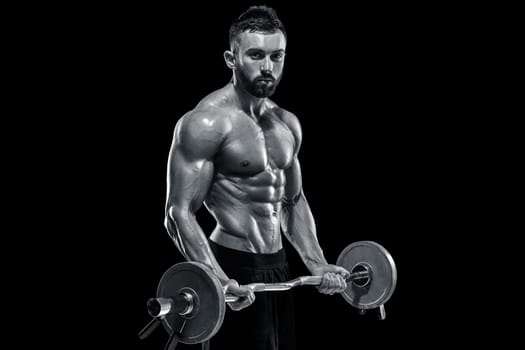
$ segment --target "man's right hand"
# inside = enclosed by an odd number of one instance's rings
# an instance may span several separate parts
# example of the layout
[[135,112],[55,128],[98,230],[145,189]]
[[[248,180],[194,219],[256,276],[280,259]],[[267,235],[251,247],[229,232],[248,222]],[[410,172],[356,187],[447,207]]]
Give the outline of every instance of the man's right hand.
[[230,279],[227,283],[224,288],[225,294],[229,294],[231,295],[238,296],[239,300],[235,302],[231,302],[227,303],[231,309],[237,311],[241,310],[245,308],[253,303],[255,299],[255,295],[253,290],[248,287],[240,286],[236,280]]

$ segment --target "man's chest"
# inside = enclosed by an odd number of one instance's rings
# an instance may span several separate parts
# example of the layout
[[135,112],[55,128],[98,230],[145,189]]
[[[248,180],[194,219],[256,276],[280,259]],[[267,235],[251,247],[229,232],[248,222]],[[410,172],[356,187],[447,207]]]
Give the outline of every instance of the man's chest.
[[275,169],[283,169],[289,166],[293,159],[295,143],[294,137],[290,129],[281,121],[274,117],[265,117],[256,122],[247,118],[240,118],[235,121],[231,132],[226,139],[216,157],[216,166],[224,173],[253,174],[263,171],[268,166]]

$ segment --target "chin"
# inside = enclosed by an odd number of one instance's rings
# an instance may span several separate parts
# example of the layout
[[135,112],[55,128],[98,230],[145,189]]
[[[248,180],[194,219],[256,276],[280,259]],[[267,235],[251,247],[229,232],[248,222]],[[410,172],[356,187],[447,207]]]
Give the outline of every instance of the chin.
[[255,87],[249,92],[254,96],[260,98],[265,98],[270,97],[275,94],[276,86],[270,86],[272,87],[259,88]]
[[270,97],[275,93],[271,92],[262,92],[260,93],[253,93],[251,94],[255,97],[262,98],[266,98]]

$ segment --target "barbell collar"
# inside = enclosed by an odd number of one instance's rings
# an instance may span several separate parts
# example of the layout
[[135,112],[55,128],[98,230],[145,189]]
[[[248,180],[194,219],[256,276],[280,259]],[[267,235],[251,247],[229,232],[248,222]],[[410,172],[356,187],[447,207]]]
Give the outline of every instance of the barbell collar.
[[194,298],[190,293],[184,292],[170,298],[164,298],[162,297],[149,299],[147,303],[147,309],[149,314],[153,317],[162,317],[174,313],[178,314],[182,316],[187,315],[191,313],[194,307]]

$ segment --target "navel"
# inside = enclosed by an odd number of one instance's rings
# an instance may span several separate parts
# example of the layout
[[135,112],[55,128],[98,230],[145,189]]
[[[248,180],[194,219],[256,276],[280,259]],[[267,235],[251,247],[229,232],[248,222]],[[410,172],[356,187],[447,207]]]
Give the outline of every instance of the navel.
[[248,160],[245,160],[241,161],[240,165],[243,167],[246,167],[250,165],[250,162]]

